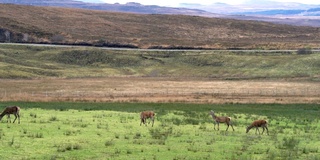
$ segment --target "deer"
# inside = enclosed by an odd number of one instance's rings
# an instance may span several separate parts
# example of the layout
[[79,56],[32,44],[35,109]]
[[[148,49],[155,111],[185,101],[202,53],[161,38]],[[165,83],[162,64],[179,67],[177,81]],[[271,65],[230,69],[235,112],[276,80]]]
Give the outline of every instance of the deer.
[[214,112],[214,111],[211,110],[209,114],[211,115],[214,121],[214,130],[216,130],[216,123],[218,126],[218,131],[219,129],[219,124],[222,123],[226,123],[227,127],[228,126],[226,130],[227,132],[230,125],[231,126],[234,132],[234,129],[232,124],[231,117],[223,116],[216,116]]
[[19,114],[20,110],[20,107],[16,106],[10,106],[6,107],[2,113],[0,115],[0,120],[6,115],[8,116],[7,123],[9,123],[10,122],[11,124],[10,114],[12,114],[16,117],[15,118],[13,122],[14,124],[16,120],[18,117],[18,122],[20,125],[20,112]]
[[[140,127],[142,123],[146,125],[147,125],[146,122],[147,119],[150,118],[152,122],[152,128],[154,124],[154,119],[155,113],[152,111],[144,111],[140,113],[140,120],[141,118]],[[150,125],[150,120],[149,123]]]
[[259,134],[260,134],[259,127],[262,127],[263,128],[262,135],[264,132],[266,128],[267,134],[268,135],[269,135],[268,130],[268,122],[265,120],[255,120],[255,122],[254,120],[250,126],[247,126],[246,131],[246,133],[248,133],[250,129],[255,128],[256,128],[256,132],[255,132],[256,134],[258,130]]

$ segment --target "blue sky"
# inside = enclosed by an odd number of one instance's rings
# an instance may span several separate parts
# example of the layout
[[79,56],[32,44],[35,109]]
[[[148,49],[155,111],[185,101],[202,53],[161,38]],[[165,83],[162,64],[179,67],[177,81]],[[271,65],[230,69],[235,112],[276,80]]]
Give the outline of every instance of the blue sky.
[[[181,3],[194,3],[206,5],[215,3],[219,2],[236,5],[237,4],[241,4],[249,0],[168,0],[170,1],[164,0],[82,0],[80,1],[93,2],[98,2],[111,3],[111,4],[115,3],[119,3],[124,4],[128,2],[135,2],[140,3],[144,5],[154,5],[165,6],[176,7]],[[273,0],[271,1],[282,2],[296,2],[304,4],[316,4],[320,5],[320,1],[318,0]],[[259,3],[259,1],[267,1],[265,0],[255,0],[255,3]]]

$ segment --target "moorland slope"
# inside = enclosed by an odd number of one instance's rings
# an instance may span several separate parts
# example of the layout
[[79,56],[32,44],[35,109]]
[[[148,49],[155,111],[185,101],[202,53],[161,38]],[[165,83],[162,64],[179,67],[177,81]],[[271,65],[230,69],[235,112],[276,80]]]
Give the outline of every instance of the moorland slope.
[[310,27],[303,27],[275,24],[263,22],[201,17],[197,16],[175,15],[165,15],[155,14],[149,15],[111,12],[53,7],[41,7],[5,4],[0,4],[0,42],[50,43],[91,45],[102,46],[127,47],[150,48],[203,48],[226,49],[234,48],[239,49],[293,49],[309,47],[318,49],[320,41],[320,28]]
[[169,77],[198,78],[231,79],[287,79],[296,78],[314,81],[319,81],[320,75],[320,56],[319,52],[304,55],[298,54],[294,51],[290,52],[266,51],[257,52],[231,51],[211,51],[207,50],[197,51],[185,51],[149,50],[113,50],[101,49],[94,47],[45,47],[18,45],[0,44],[0,78],[9,79],[55,78],[74,78],[97,77],[117,77],[121,76],[132,77]]

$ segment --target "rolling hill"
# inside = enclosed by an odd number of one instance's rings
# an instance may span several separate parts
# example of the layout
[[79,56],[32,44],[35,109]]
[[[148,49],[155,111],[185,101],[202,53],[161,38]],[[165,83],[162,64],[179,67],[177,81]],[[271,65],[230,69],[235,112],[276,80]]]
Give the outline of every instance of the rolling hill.
[[308,47],[315,48],[319,48],[320,36],[320,28],[312,27],[303,27],[284,25],[255,21],[246,21],[230,19],[200,17],[198,16],[176,15],[150,14],[139,14],[112,12],[82,9],[77,9],[54,7],[45,7],[7,4],[0,4],[0,42],[46,43],[65,44],[91,45],[102,46],[125,47],[152,48],[199,48],[222,49],[293,49]]
[[95,10],[99,10],[125,13],[148,14],[155,14],[188,15],[210,17],[226,18],[244,20],[251,20],[269,22],[279,24],[286,24],[298,26],[307,26],[320,27],[319,9],[320,5],[310,5],[298,3],[282,2],[276,2],[271,0],[257,1],[246,1],[245,3],[238,5],[232,5],[224,3],[214,3],[210,5],[205,5],[189,3],[182,3],[176,7],[168,7],[153,5],[143,5],[139,3],[131,2],[125,4],[115,3],[113,4],[100,1],[95,2],[82,0],[0,0],[1,3],[37,6],[50,6],[70,8],[77,8]]
[[230,80],[249,79],[295,79],[301,81],[320,81],[320,56],[319,51],[314,51],[313,54],[299,54],[295,51],[254,51],[250,52],[246,51],[195,50],[191,51],[179,50],[174,51],[162,50],[136,50],[114,49],[103,49],[95,47],[61,47],[8,44],[0,44],[0,79],[17,79],[52,78],[75,78],[98,77],[121,77],[125,76],[132,77],[172,77],[181,78],[185,80],[189,78],[209,78]]
[[166,7],[154,5],[143,5],[139,3],[131,2],[124,4],[114,3],[116,4],[102,3],[92,3],[84,2],[76,0],[14,0],[16,1],[8,0],[0,0],[0,3],[11,4],[25,5],[38,6],[51,6],[69,8],[75,8],[95,10],[99,10],[117,12],[135,13],[142,14],[178,14],[187,15],[210,16],[217,16],[217,14],[198,9],[180,8]]

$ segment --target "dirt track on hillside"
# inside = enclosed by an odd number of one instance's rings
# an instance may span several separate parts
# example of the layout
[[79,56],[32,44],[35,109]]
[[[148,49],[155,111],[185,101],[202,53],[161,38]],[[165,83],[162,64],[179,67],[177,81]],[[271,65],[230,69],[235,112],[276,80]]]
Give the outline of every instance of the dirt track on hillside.
[[1,80],[0,87],[0,101],[72,101],[95,102],[154,102],[158,103],[163,102],[202,103],[315,103],[320,104],[320,86],[318,82],[314,82],[295,80],[286,81],[284,80],[251,80],[231,81],[211,79],[193,79],[159,78],[127,77],[114,77],[110,78],[94,78],[72,79],[49,79],[27,80]]

